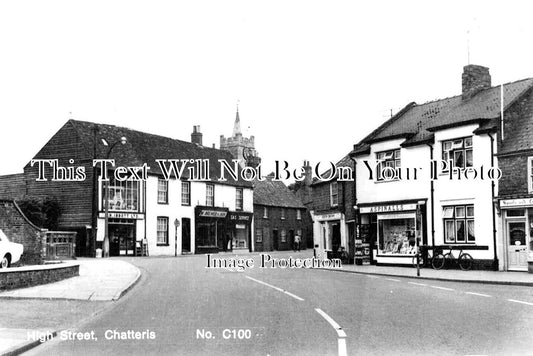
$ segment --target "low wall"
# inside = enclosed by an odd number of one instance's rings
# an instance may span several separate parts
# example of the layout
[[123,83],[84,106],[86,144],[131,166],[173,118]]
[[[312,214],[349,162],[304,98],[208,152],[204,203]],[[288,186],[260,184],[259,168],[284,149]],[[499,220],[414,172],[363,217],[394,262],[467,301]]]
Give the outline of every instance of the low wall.
[[58,263],[56,264],[52,264],[33,266],[17,267],[4,269],[0,269],[0,290],[4,290],[29,287],[37,285],[50,283],[76,276],[79,276],[79,264],[73,263]]

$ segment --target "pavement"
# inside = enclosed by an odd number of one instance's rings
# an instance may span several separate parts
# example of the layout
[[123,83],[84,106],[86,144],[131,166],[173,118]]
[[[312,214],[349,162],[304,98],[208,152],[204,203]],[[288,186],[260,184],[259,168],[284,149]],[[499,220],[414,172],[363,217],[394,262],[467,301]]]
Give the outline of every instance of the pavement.
[[[97,259],[81,258],[75,261],[80,265],[80,275],[53,283],[26,288],[5,291],[0,293],[0,306],[3,300],[23,299],[30,300],[70,300],[96,302],[111,301],[117,301],[139,280],[141,273],[138,268],[124,261],[116,259]],[[40,337],[46,338],[48,333],[55,334],[58,330],[42,329],[36,324],[36,328],[0,328],[0,355],[16,355],[40,344]]]
[[342,272],[399,277],[457,282],[476,283],[500,285],[507,285],[528,286],[533,287],[533,273],[524,272],[498,271],[484,271],[474,270],[466,271],[455,269],[449,269],[435,270],[431,268],[420,268],[420,276],[417,276],[417,269],[411,266],[399,267],[394,267],[370,265],[345,265],[340,268],[321,268],[323,269]]

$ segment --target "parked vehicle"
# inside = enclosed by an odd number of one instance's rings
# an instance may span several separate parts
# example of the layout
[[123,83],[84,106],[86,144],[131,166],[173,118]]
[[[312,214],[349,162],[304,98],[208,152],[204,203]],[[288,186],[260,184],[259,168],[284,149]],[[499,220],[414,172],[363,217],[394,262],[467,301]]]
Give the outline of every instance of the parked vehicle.
[[6,268],[19,261],[23,252],[23,246],[22,244],[10,242],[8,238],[0,228],[0,268]]

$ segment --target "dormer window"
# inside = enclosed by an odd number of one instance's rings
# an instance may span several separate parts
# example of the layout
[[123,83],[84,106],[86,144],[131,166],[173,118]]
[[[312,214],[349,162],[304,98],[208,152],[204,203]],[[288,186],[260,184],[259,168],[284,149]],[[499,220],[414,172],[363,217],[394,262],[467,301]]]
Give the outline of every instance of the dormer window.
[[395,150],[385,151],[376,153],[377,167],[377,177],[378,181],[385,180],[392,180],[396,175],[397,170],[401,168],[401,159],[400,148]]
[[443,167],[443,172],[447,172],[450,167],[447,166],[448,162],[452,160],[453,168],[463,168],[473,167],[473,152],[472,137],[464,137],[466,138],[461,138],[442,142],[442,160],[447,163]]

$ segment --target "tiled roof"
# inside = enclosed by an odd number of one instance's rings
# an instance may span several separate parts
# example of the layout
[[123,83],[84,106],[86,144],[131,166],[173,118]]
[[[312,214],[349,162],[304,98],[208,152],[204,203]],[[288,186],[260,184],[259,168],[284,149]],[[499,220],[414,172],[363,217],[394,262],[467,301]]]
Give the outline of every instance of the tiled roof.
[[272,176],[268,176],[265,181],[254,181],[254,204],[269,206],[292,208],[305,208],[299,198],[291,191],[288,188],[282,181],[272,180]]
[[[400,137],[405,137],[404,146],[415,145],[433,141],[433,131],[444,128],[456,126],[473,122],[480,122],[484,125],[488,125],[490,121],[500,116],[500,86],[496,86],[481,91],[469,99],[463,100],[461,95],[434,101],[419,105],[412,105],[407,107],[369,135],[356,146],[353,153],[358,154],[366,152],[370,143]],[[533,86],[533,79],[529,78],[520,81],[504,84],[504,109],[506,109],[528,90]]]
[[[339,167],[348,167],[352,168],[353,171],[354,167],[354,164],[352,159],[351,159],[349,154],[348,154],[342,158],[334,165],[338,168]],[[312,186],[313,185],[329,182],[329,181],[320,180],[316,177],[314,177],[312,182]],[[331,169],[330,169],[321,174],[324,177],[329,177],[331,173]],[[336,174],[337,176],[337,171]],[[334,177],[337,178],[339,177]]]
[[[223,184],[251,187],[253,183],[240,179],[236,181],[226,175],[227,182],[219,182],[220,172],[218,159],[225,159],[231,166],[233,157],[228,151],[211,148],[184,141],[138,131],[127,128],[104,124],[97,124],[90,122],[74,120],[68,121],[76,129],[82,144],[88,150],[87,154],[92,158],[94,137],[94,128],[97,127],[97,142],[100,143],[103,138],[110,144],[119,141],[122,136],[127,137],[127,143],[123,145],[119,144],[114,147],[110,157],[115,159],[117,165],[138,166],[147,163],[150,168],[149,173],[156,174],[161,174],[161,170],[155,160],[160,159],[209,159],[211,180]],[[96,157],[105,158],[109,147],[102,144],[97,144]],[[182,175],[188,177],[187,168]]]

